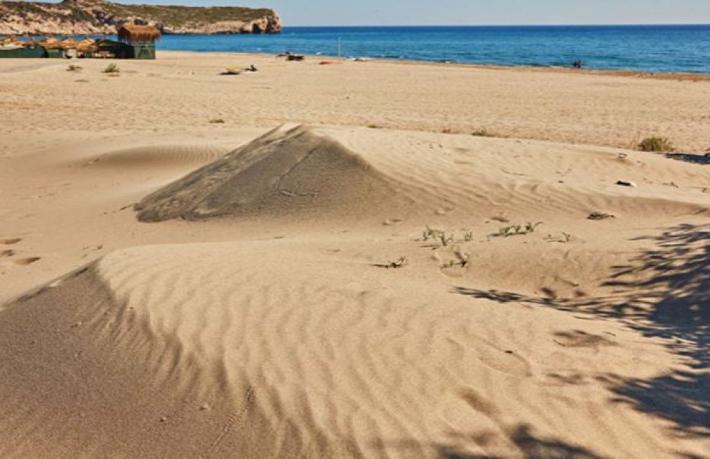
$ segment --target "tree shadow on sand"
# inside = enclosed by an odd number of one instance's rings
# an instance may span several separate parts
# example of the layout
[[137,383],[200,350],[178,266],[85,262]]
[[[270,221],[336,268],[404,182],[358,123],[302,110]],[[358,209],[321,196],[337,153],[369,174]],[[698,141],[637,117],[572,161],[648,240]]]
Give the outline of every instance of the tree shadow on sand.
[[660,235],[636,238],[653,242],[654,248],[644,251],[630,260],[628,264],[614,267],[612,277],[602,285],[612,291],[606,296],[587,298],[561,299],[528,296],[510,292],[457,288],[455,293],[505,303],[511,302],[544,306],[566,311],[590,313],[601,317],[619,320],[629,327],[647,336],[664,338],[672,352],[687,358],[688,370],[674,371],[649,379],[612,377],[606,378],[618,400],[631,404],[638,410],[672,421],[678,433],[687,436],[701,436],[710,434],[710,354],[708,350],[710,331],[710,225],[680,225],[667,230]]
[[520,457],[526,459],[598,459],[602,457],[585,448],[555,438],[547,437],[537,434],[529,424],[520,423],[503,429],[500,433],[486,432],[470,435],[451,432],[451,442],[446,444],[438,443],[423,445],[419,442],[407,440],[391,442],[387,445],[381,444],[377,446],[384,450],[388,446],[406,452],[407,457],[421,457],[426,456],[423,446],[433,449],[438,457],[442,459],[495,459],[511,456],[507,455],[503,456],[486,454],[475,454],[468,452],[466,448],[456,445],[477,445],[485,449],[492,442],[505,444],[507,449],[516,451],[515,457]]
[[666,154],[667,158],[691,163],[695,164],[706,165],[710,165],[710,156],[708,155],[691,154],[683,153],[670,153]]

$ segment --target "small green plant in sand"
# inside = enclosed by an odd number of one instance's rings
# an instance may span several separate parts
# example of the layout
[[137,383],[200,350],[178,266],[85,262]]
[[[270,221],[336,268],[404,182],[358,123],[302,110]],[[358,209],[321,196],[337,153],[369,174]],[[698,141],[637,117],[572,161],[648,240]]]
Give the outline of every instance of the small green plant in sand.
[[453,250],[453,254],[456,259],[448,262],[444,267],[450,267],[459,266],[464,268],[468,265],[470,256],[468,253],[464,252],[458,247]]
[[535,232],[536,228],[542,224],[542,222],[532,223],[529,222],[524,225],[512,225],[500,228],[498,232],[494,236],[503,237],[507,237],[525,235]]
[[113,63],[110,63],[103,71],[103,73],[108,74],[116,74],[120,73],[120,70],[117,64]]
[[69,64],[66,70],[70,72],[77,72],[82,70],[82,67],[78,65],[74,64]]
[[672,143],[667,137],[650,137],[643,140],[639,143],[638,147],[641,151],[650,152],[671,152],[675,149]]
[[454,241],[454,234],[448,234],[444,231],[436,229],[432,229],[428,225],[422,233],[422,240],[426,242],[426,241],[433,240],[438,242],[445,247]]
[[375,264],[374,266],[381,268],[388,269],[398,269],[402,268],[408,264],[408,259],[405,257],[401,257],[394,261],[382,264]]
[[440,246],[445,247],[451,246],[455,241],[464,242],[470,242],[474,240],[474,235],[472,231],[464,230],[462,238],[458,239],[454,232],[448,233],[446,231],[439,229],[433,229],[427,225],[422,233],[422,236],[421,240],[425,242],[430,241],[437,242]]

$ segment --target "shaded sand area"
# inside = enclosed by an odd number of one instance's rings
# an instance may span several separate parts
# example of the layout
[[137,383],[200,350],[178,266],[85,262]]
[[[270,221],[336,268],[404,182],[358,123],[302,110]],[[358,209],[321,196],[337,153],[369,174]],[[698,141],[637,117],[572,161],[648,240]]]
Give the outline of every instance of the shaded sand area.
[[[0,341],[0,455],[4,457],[143,456],[276,457],[704,457],[710,449],[707,346],[710,294],[710,168],[702,156],[677,157],[621,149],[639,132],[662,133],[691,153],[710,139],[699,105],[708,95],[708,82],[385,63],[287,64],[263,57],[171,54],[155,63],[122,62],[120,77],[103,77],[102,62],[84,62],[81,76],[65,71],[63,63],[26,67],[22,61],[0,62],[3,113],[7,113],[0,155]],[[235,77],[211,77],[229,60],[252,59],[262,71]],[[463,130],[486,124],[518,138],[494,138],[439,132],[458,122]],[[596,104],[581,121],[563,95],[567,89]],[[544,82],[549,90],[520,100],[514,117],[504,109],[524,87],[534,93]],[[437,74],[453,84],[414,89]],[[339,103],[346,92],[368,95],[368,102]],[[146,98],[150,105],[126,108],[130,97]],[[615,102],[615,86],[637,106]],[[73,93],[71,79],[90,79]],[[499,95],[478,90],[507,86]],[[406,92],[422,90],[415,101]],[[480,105],[460,105],[479,97]],[[370,129],[368,123],[394,127]]]

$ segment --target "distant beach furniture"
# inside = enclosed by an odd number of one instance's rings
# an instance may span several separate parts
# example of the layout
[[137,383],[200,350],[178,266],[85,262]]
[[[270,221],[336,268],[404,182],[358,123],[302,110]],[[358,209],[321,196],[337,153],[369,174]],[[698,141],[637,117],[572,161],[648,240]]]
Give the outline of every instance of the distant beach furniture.
[[290,51],[285,52],[287,53],[278,54],[277,57],[285,57],[287,61],[301,61],[305,60],[305,55],[295,54]]
[[161,35],[160,30],[156,27],[147,25],[129,24],[124,24],[118,28],[118,39],[132,48],[131,55],[125,58],[144,59],[155,59],[156,55],[155,50],[155,41],[159,39]]
[[117,29],[118,41],[106,39],[94,40],[88,38],[80,42],[72,38],[65,38],[61,40],[54,37],[49,37],[41,41],[18,40],[14,37],[0,38],[0,58],[69,58],[73,57],[86,58],[152,59],[156,58],[155,42],[161,35],[160,30],[154,26],[131,24],[124,24]]

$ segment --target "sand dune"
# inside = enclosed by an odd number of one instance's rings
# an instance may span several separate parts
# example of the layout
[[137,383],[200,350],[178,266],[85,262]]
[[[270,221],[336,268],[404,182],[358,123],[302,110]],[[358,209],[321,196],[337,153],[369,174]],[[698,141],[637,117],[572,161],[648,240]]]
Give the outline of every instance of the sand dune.
[[[218,160],[195,171],[148,196],[137,204],[138,218],[144,221],[161,221],[174,218],[191,220],[231,216],[290,216],[317,218],[345,218],[380,217],[389,213],[423,216],[427,214],[504,210],[523,213],[532,208],[536,214],[604,209],[632,216],[652,212],[656,215],[706,214],[710,209],[707,196],[693,166],[663,158],[611,149],[574,148],[558,144],[536,144],[540,151],[531,156],[529,144],[487,139],[479,140],[464,136],[434,136],[408,132],[384,133],[359,129],[312,129],[302,126],[287,126],[272,131]],[[679,188],[676,182],[686,183],[687,191],[676,191],[671,199],[666,195],[667,187]],[[618,181],[629,182],[635,185],[628,191]]]
[[366,210],[374,201],[381,205],[395,192],[391,184],[359,157],[332,140],[316,135],[304,127],[290,127],[272,131],[222,158],[150,195],[137,204],[138,218],[143,221],[160,221],[178,217],[191,220],[220,216],[256,214],[260,216],[289,213],[301,214],[306,211],[322,213],[326,208],[339,209],[343,213],[352,215],[357,209]]
[[[0,457],[577,457],[705,457],[709,451],[707,345],[710,296],[710,169],[700,156],[654,154],[621,149],[638,134],[665,128],[682,145],[698,149],[708,129],[698,124],[706,82],[386,63],[292,66],[260,57],[258,74],[228,80],[214,75],[231,57],[205,55],[182,62],[173,54],[154,63],[125,62],[120,78],[93,77],[94,62],[86,62],[84,92],[55,91],[78,78],[54,63],[32,70],[1,62],[3,105],[15,111],[0,128],[0,406]],[[51,108],[79,123],[72,129],[56,130],[58,119],[30,123]],[[472,136],[465,130],[483,123],[521,139]],[[111,98],[118,106],[81,109],[89,97]],[[344,78],[351,92],[328,90]],[[463,133],[430,132],[452,124]],[[566,104],[570,95],[595,104]],[[227,119],[223,126],[208,123],[215,115]],[[403,129],[357,127],[372,123]],[[312,124],[276,125],[294,119]],[[627,102],[617,111],[620,91]]]
[[9,411],[0,423],[3,455],[95,453],[261,457],[358,456],[524,455],[530,445],[563,444],[549,454],[577,450],[619,456],[672,454],[667,442],[692,448],[693,441],[670,438],[662,426],[622,403],[610,409],[607,392],[614,382],[594,379],[612,367],[618,379],[654,375],[659,365],[673,366],[675,358],[660,346],[613,322],[598,322],[548,309],[507,305],[452,294],[426,264],[413,268],[420,279],[412,280],[412,271],[379,271],[361,259],[335,254],[314,254],[307,243],[276,241],[268,243],[237,243],[160,246],[119,251],[13,305],[3,313],[1,357],[8,372],[0,384]]

